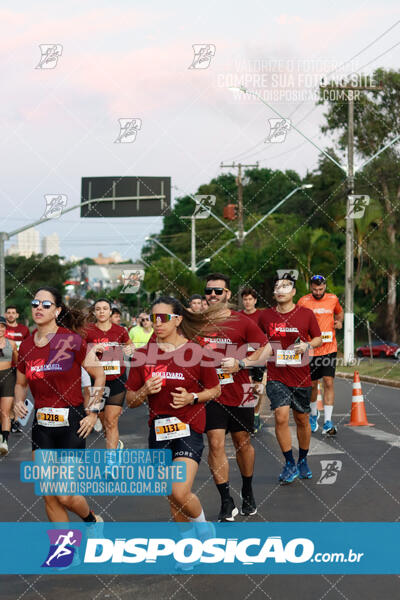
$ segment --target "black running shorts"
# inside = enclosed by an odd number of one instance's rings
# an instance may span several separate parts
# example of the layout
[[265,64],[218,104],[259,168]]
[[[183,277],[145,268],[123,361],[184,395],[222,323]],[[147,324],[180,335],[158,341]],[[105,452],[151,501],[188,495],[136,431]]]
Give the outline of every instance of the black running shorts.
[[290,408],[300,413],[310,413],[311,386],[307,387],[289,387],[279,381],[268,381],[266,387],[266,392],[271,404],[271,411],[283,406],[290,406]]
[[78,436],[77,432],[80,426],[80,420],[86,416],[83,404],[76,407],[70,407],[68,417],[69,425],[65,427],[49,427],[37,424],[36,411],[32,426],[32,450],[45,449],[85,449],[86,445],[86,440]]
[[217,429],[223,429],[227,432],[236,432],[245,431],[249,433],[253,433],[254,421],[254,407],[244,407],[228,406],[212,400],[206,404],[206,431]]
[[315,356],[311,358],[310,363],[310,370],[311,378],[313,381],[322,379],[324,376],[335,377],[337,354],[336,352],[328,354],[319,356]]

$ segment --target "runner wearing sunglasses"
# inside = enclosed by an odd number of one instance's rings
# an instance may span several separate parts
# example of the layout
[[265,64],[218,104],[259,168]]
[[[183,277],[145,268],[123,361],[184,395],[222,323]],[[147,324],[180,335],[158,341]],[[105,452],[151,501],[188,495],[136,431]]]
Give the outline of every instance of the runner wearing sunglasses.
[[215,327],[213,333],[204,339],[206,346],[217,353],[221,358],[218,364],[221,387],[221,395],[218,401],[209,402],[206,409],[207,415],[206,428],[209,446],[208,463],[221,498],[221,507],[218,518],[219,521],[233,521],[238,512],[230,492],[229,479],[229,465],[225,449],[226,432],[229,432],[236,450],[236,458],[242,477],[242,505],[241,514],[247,516],[256,514],[257,510],[252,488],[255,454],[251,441],[254,422],[254,407],[257,401],[252,392],[252,386],[247,369],[243,360],[246,356],[249,343],[256,351],[248,358],[255,359],[258,355],[258,349],[266,344],[265,336],[258,326],[242,314],[229,308],[228,302],[231,297],[229,278],[221,273],[213,273],[208,276],[205,290],[205,294],[208,304],[217,308],[222,321],[219,326]]
[[[321,333],[316,318],[311,310],[294,304],[293,299],[296,293],[295,285],[296,281],[288,272],[274,279],[274,295],[277,303],[276,307],[263,310],[260,319],[260,326],[266,334],[273,351],[273,357],[268,361],[266,392],[274,412],[276,436],[286,463],[279,477],[281,484],[290,484],[298,477],[309,480],[313,474],[308,466],[306,457],[308,453],[311,435],[309,420],[311,389],[311,383],[309,361],[309,351],[321,345]],[[299,457],[297,466],[293,456],[291,434],[289,426],[290,408],[296,424],[299,447]]]
[[316,432],[318,428],[318,420],[320,415],[317,406],[318,384],[321,379],[323,380],[324,424],[322,430],[322,435],[333,435],[337,434],[337,428],[332,421],[332,416],[334,404],[334,380],[336,367],[337,345],[335,330],[342,329],[344,316],[343,310],[336,295],[326,292],[326,278],[322,275],[313,275],[310,280],[311,293],[306,295],[299,299],[298,304],[310,309],[314,312],[322,333],[322,346],[316,348],[310,363],[312,386],[310,423],[312,432]]
[[221,393],[217,374],[207,353],[195,340],[200,333],[205,331],[207,320],[201,313],[192,313],[183,307],[176,299],[168,297],[159,297],[152,306],[151,318],[154,326],[155,339],[136,352],[133,365],[130,371],[127,384],[127,402],[129,407],[135,408],[147,401],[149,405],[149,448],[156,449],[171,448],[173,462],[183,461],[186,465],[186,482],[174,482],[169,500],[171,513],[175,521],[186,522],[191,521],[203,523],[206,519],[198,497],[191,491],[204,448],[203,435],[206,420],[205,403],[216,397]]
[[111,391],[105,401],[105,406],[100,416],[106,437],[106,449],[123,449],[123,443],[119,439],[118,421],[121,414],[125,397],[126,371],[124,363],[124,352],[130,355],[132,346],[127,329],[111,322],[112,309],[110,301],[104,297],[96,301],[93,308],[93,313],[95,320],[95,324],[89,324],[86,330],[86,343],[93,345],[106,375],[106,384]]
[[[38,289],[32,302],[32,317],[37,327],[33,333],[21,343],[19,350],[15,391],[14,412],[19,419],[25,417],[27,413],[25,401],[29,385],[34,400],[35,412],[32,428],[32,442],[33,460],[37,449],[84,449],[86,440],[96,421],[98,415],[91,413],[88,405],[86,409],[81,389],[81,365],[89,372],[101,394],[105,381],[103,370],[96,361],[96,357],[88,351],[86,342],[79,334],[82,330],[85,319],[82,313],[68,308],[63,304],[61,295],[55,288],[43,287]],[[44,496],[46,512],[50,522],[69,522],[67,510],[74,512],[85,522],[90,523],[103,520],[91,511],[84,496]]]

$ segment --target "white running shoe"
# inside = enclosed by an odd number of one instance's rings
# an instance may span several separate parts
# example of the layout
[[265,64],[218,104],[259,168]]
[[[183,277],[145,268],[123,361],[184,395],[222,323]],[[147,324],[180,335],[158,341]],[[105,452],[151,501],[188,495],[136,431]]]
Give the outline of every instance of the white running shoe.
[[5,439],[4,441],[2,436],[2,440],[0,444],[0,455],[4,455],[4,456],[8,454],[8,444],[6,440]]

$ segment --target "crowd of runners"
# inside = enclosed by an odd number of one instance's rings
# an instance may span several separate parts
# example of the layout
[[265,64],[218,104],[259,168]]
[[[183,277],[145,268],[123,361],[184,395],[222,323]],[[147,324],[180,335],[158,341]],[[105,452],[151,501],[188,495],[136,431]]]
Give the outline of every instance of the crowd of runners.
[[[310,479],[312,474],[307,462],[311,436],[318,431],[320,414],[317,407],[318,384],[322,382],[324,390],[324,420],[322,435],[337,435],[337,427],[333,424],[334,386],[337,346],[335,331],[343,326],[343,312],[336,295],[326,292],[326,279],[320,274],[310,278],[310,292],[295,303],[296,281],[289,271],[273,281],[274,306],[257,309],[258,293],[247,286],[239,291],[243,310],[235,310],[231,303],[232,292],[229,277],[221,273],[212,273],[205,280],[204,295],[191,295],[186,308],[174,297],[163,296],[156,299],[148,312],[139,313],[135,327],[129,330],[121,324],[121,312],[106,298],[98,299],[85,313],[66,306],[59,291],[45,286],[37,290],[31,302],[32,332],[19,322],[16,306],[8,306],[0,322],[0,455],[7,455],[10,432],[21,433],[18,419],[23,422],[29,414],[29,398],[33,398],[32,445],[33,457],[38,449],[83,449],[92,430],[103,431],[111,470],[116,452],[123,449],[118,426],[124,407],[135,408],[144,403],[148,405],[148,448],[171,448],[173,461],[183,461],[186,466],[186,481],[173,483],[169,502],[173,520],[183,522],[205,522],[206,518],[199,499],[192,489],[207,437],[208,464],[220,497],[219,521],[233,521],[238,514],[249,516],[258,513],[253,488],[255,453],[252,438],[262,427],[261,414],[268,400],[274,416],[276,437],[282,452],[283,466],[277,480],[283,485],[292,483],[297,478]],[[44,496],[49,521],[67,523],[69,510],[88,523],[102,520],[94,514],[84,496]],[[236,506],[230,492],[226,437],[231,436],[242,481],[240,508]],[[289,425],[290,411],[296,424],[299,454],[294,457]]]

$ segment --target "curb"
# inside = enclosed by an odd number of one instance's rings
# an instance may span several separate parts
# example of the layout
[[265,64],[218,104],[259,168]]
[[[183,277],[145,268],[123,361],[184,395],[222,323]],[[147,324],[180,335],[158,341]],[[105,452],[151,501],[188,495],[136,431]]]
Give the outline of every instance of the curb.
[[[370,383],[380,384],[396,388],[400,388],[400,381],[396,380],[380,378],[360,374],[360,380],[365,382]],[[341,372],[336,372],[336,376],[342,378],[349,379],[353,379],[354,374]]]

